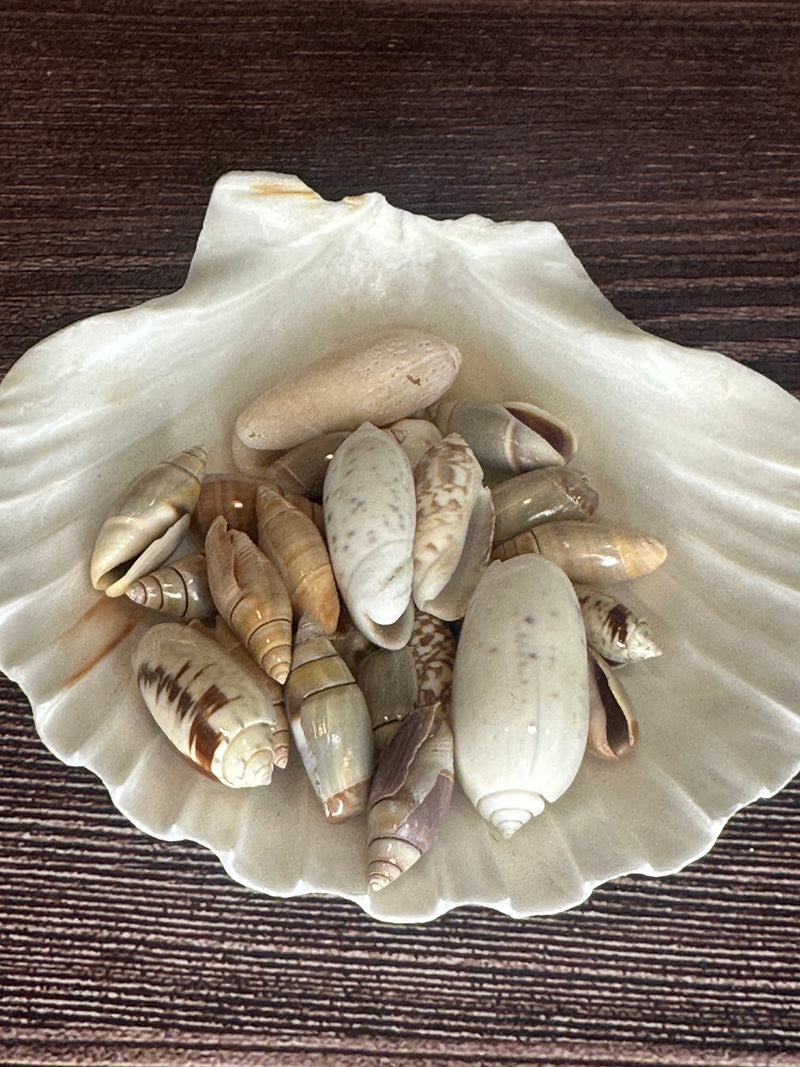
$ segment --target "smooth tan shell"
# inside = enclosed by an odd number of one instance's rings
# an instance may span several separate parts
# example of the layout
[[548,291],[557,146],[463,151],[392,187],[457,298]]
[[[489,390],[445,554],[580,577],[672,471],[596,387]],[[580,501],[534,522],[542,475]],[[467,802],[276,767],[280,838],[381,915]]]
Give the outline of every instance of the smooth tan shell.
[[325,475],[329,464],[336,450],[348,435],[348,431],[342,430],[317,436],[294,447],[269,464],[264,471],[264,478],[274,486],[321,503]]
[[221,516],[212,523],[206,538],[206,555],[209,583],[216,606],[228,625],[240,638],[256,661],[276,681],[283,683],[288,675],[291,661],[292,627],[292,610],[289,595],[276,567],[242,531],[230,530]]
[[383,648],[400,648],[408,642],[413,620],[413,606],[411,602],[412,554],[416,509],[413,477],[408,459],[393,437],[369,423],[363,423],[338,449],[331,462],[326,476],[323,499],[329,553],[338,588],[353,621],[368,638]]
[[126,591],[126,596],[134,602],[164,614],[187,620],[211,618],[216,610],[208,583],[205,556],[201,551],[180,558],[135,581]]
[[282,726],[273,705],[267,701],[254,681],[213,639],[193,627],[178,623],[163,623],[150,628],[141,639],[133,657],[133,666],[141,692],[152,715],[171,742],[185,755],[224,784],[236,788],[266,785],[271,779]]
[[596,511],[599,501],[598,493],[590,486],[587,475],[566,465],[539,468],[519,474],[493,486],[492,493],[495,510],[494,542],[501,543],[536,525],[549,521],[588,518]]
[[374,649],[360,662],[356,676],[357,683],[365,698],[369,712],[376,745],[379,752],[383,750],[396,731],[401,721],[411,713],[417,702],[417,679],[412,649],[408,646],[400,650]]
[[234,472],[218,472],[206,475],[201,484],[198,499],[192,518],[192,528],[198,536],[205,538],[212,523],[219,515],[224,518],[229,528],[243,531],[254,541],[257,536],[257,519],[255,507],[255,492],[263,482],[262,477],[248,476]]
[[353,430],[367,420],[384,425],[416,412],[441,397],[453,382],[461,364],[461,354],[455,346],[440,338],[417,329],[402,328],[386,332],[361,345],[344,349],[323,357],[293,376],[268,389],[241,413],[236,423],[236,432],[244,445],[261,449],[289,449],[315,436],[336,430]]
[[606,760],[616,760],[630,752],[638,742],[639,728],[630,701],[618,676],[611,666],[590,648],[588,660],[590,707],[589,728],[586,751]]
[[324,633],[331,634],[336,630],[339,616],[339,597],[326,545],[313,521],[294,506],[277,490],[269,486],[262,486],[257,490],[256,501],[259,547],[278,569],[291,599],[296,620],[308,612],[318,621]]
[[191,513],[196,504],[207,458],[206,448],[194,446],[157,465],[132,481],[120,496],[100,529],[90,563],[90,577],[93,586],[112,597],[121,596],[135,579],[155,570],[172,555],[188,531]]
[[494,559],[504,560],[529,553],[538,554],[558,564],[573,581],[586,584],[609,583],[625,580],[649,573],[662,564],[667,557],[667,549],[657,538],[634,529],[614,524],[576,520],[564,520],[540,525],[496,546],[492,553]]
[[328,822],[339,823],[363,812],[367,801],[374,760],[373,737],[366,702],[351,673],[328,639],[320,634],[314,623],[307,627],[305,618],[300,625],[294,652],[292,669],[285,686],[286,708],[294,738],[313,788],[322,803]]
[[369,887],[374,891],[383,889],[406,871],[428,851],[449,808],[454,784],[454,749],[452,732],[438,705],[419,707],[404,720],[380,757],[370,792],[367,810],[367,850]]

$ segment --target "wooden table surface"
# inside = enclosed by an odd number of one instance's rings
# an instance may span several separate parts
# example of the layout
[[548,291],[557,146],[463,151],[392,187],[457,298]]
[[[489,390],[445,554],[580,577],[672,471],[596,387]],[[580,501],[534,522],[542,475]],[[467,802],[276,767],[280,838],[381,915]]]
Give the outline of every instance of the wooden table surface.
[[[800,8],[789,2],[450,2],[446,0],[231,0],[195,4],[158,0],[3,0],[0,10],[0,243],[0,370],[5,371],[31,344],[69,322],[173,290],[182,283],[213,181],[229,169],[268,169],[298,174],[327,198],[378,189],[398,207],[443,218],[477,211],[496,219],[548,219],[557,223],[603,292],[637,324],[676,342],[720,350],[800,392],[800,99]],[[800,782],[734,816],[711,855],[670,879],[624,878],[598,889],[585,905],[558,917],[517,922],[480,908],[459,910],[429,925],[398,928],[374,923],[349,903],[323,899],[271,900],[229,882],[214,857],[195,845],[154,842],[126,823],[92,774],[57,763],[35,735],[28,703],[15,684],[2,680],[0,815],[0,1061],[11,1064],[527,1064],[800,1064]]]

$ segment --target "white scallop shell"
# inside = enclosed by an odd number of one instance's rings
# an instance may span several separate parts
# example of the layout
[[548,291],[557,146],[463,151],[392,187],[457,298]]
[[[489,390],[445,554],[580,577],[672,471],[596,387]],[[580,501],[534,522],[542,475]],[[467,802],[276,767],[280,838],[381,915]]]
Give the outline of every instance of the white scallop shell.
[[[216,852],[235,879],[269,894],[332,893],[355,901],[373,916],[400,922],[424,921],[461,904],[487,905],[514,916],[550,913],[575,905],[602,881],[629,872],[668,874],[708,850],[733,811],[782,787],[800,767],[798,635],[800,630],[800,405],[769,380],[713,352],[685,349],[643,333],[610,307],[551,223],[496,223],[474,216],[441,222],[396,210],[376,193],[328,204],[294,177],[236,172],[216,184],[186,284],[180,291],[137,307],[80,322],[39,343],[12,368],[0,390],[0,666],[28,692],[42,740],[65,762],[87,766],[107,784],[114,803],[138,826],[161,838],[198,840]],[[111,601],[89,586],[87,561],[108,500],[139,472],[198,439],[210,444],[209,470],[232,470],[231,439],[236,416],[255,394],[316,353],[385,327],[417,324],[456,343],[465,357],[455,387],[456,396],[529,399],[579,429],[580,447],[574,461],[600,493],[605,514],[660,535],[671,550],[664,567],[635,582],[636,608],[650,617],[664,655],[629,668],[625,685],[640,718],[641,742],[631,757],[612,767],[587,757],[570,791],[506,842],[496,842],[459,792],[431,852],[394,884],[370,897],[363,862],[363,823],[328,826],[296,758],[266,789],[229,791],[192,770],[152,723],[127,665],[139,631],[153,622],[124,597]]]

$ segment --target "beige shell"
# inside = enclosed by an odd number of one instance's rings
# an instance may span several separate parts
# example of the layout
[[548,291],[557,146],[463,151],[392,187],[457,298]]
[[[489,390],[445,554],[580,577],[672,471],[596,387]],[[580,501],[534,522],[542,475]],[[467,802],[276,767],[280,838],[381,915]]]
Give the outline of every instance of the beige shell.
[[367,810],[367,850],[369,887],[374,891],[383,889],[412,866],[428,851],[449,808],[454,784],[454,749],[452,732],[438,704],[418,708],[404,720],[380,757],[370,792]]
[[251,475],[260,477],[275,460],[282,455],[284,450],[275,450],[251,448],[244,444],[235,432],[232,436],[231,445],[233,464],[237,472],[247,475]]
[[112,597],[123,595],[132,582],[156,569],[171,556],[188,531],[191,513],[196,504],[207,458],[206,448],[195,446],[172,457],[133,480],[120,496],[100,529],[90,562],[90,576],[93,587]]
[[283,686],[271,677],[257,664],[240,639],[227,625],[221,617],[217,615],[213,630],[208,633],[232,659],[249,674],[260,690],[265,700],[273,709],[272,714],[275,724],[273,731],[274,765],[282,769],[287,765],[290,751],[289,738],[289,728],[285,711]]
[[458,433],[467,441],[484,470],[514,473],[543,466],[564,464],[563,456],[547,439],[518,419],[501,404],[484,401],[443,401],[431,409],[431,415],[443,434]]
[[167,615],[188,620],[211,618],[216,610],[208,584],[205,556],[201,551],[180,558],[135,581],[126,591],[126,596],[134,602]]
[[256,661],[270,676],[280,683],[285,681],[290,669],[292,634],[292,610],[289,595],[277,569],[244,532],[229,529],[221,515],[212,523],[206,538],[206,555],[209,584],[217,609],[231,629],[242,641]]
[[213,521],[220,515],[225,519],[229,528],[243,531],[254,541],[257,536],[257,518],[255,508],[255,494],[259,485],[263,484],[263,478],[232,472],[219,472],[206,475],[201,484],[198,500],[192,518],[192,530],[204,540]]
[[236,788],[265,785],[270,782],[276,761],[276,744],[280,746],[281,723],[253,680],[214,640],[192,627],[179,623],[163,623],[150,628],[141,639],[133,656],[133,666],[142,695],[153,717],[172,743],[185,755],[224,784]]
[[490,489],[482,486],[483,472],[474,454],[461,436],[453,432],[427,450],[418,462],[414,474],[416,494],[416,524],[413,547],[414,567],[412,589],[414,601],[419,609],[447,620],[454,620],[463,617],[472,594],[489,560],[494,524],[494,515]]
[[408,459],[393,437],[369,423],[363,423],[339,448],[331,461],[325,481],[323,500],[329,552],[337,585],[354,623],[374,643],[387,648],[401,648],[408,642],[413,620],[413,606],[411,602],[412,554],[416,509],[413,477]]
[[492,493],[495,510],[494,542],[501,543],[538,524],[549,521],[587,518],[594,514],[599,502],[599,494],[590,486],[587,475],[565,465],[539,468],[519,474],[493,486]]
[[588,584],[617,582],[649,573],[662,564],[667,557],[667,549],[660,540],[637,530],[615,524],[574,520],[565,520],[542,524],[496,546],[492,554],[494,559],[505,560],[528,553],[539,554],[559,565],[573,581]]
[[442,339],[417,329],[403,328],[384,333],[359,346],[346,348],[325,356],[295,375],[269,388],[240,414],[236,426],[237,435],[247,447],[263,449],[289,449],[315,436],[336,430],[352,430],[368,419],[382,425],[412,414],[441,397],[453,382],[461,363],[461,354],[455,346]]
[[507,401],[502,404],[506,411],[530,430],[545,439],[557,452],[565,464],[571,460],[577,450],[577,437],[573,429],[556,416],[535,405],[522,401]]
[[259,547],[277,568],[289,594],[296,620],[308,612],[318,621],[324,633],[331,634],[336,630],[339,616],[339,597],[326,545],[314,522],[286,499],[278,490],[268,486],[260,486],[256,495]]
[[316,501],[321,501],[325,475],[329,464],[336,450],[347,436],[349,431],[334,431],[310,439],[285,452],[266,467],[263,473],[264,479],[274,486]]
[[610,595],[589,586],[577,585],[576,589],[583,616],[589,647],[606,660],[618,663],[641,660],[661,655],[661,651],[655,642],[648,622],[638,616],[614,595]]
[[403,418],[384,428],[394,436],[405,452],[413,470],[426,450],[441,441],[442,435],[434,423],[426,419],[420,418]]
[[631,751],[638,741],[639,729],[629,699],[615,670],[603,658],[590,649],[588,660],[590,711],[587,751],[604,759],[615,760]]
[[361,813],[366,805],[373,768],[373,738],[366,702],[352,675],[327,638],[321,635],[314,621],[306,617],[300,622],[294,652],[292,669],[285,686],[286,709],[294,738],[313,788],[321,801],[328,822],[338,823]]

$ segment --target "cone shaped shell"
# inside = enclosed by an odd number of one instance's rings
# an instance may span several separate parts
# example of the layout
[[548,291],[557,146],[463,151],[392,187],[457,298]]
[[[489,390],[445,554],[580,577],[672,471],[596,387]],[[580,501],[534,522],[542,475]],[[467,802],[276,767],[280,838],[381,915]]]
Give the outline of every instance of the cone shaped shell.
[[133,665],[142,694],[153,717],[170,740],[185,755],[224,784],[237,788],[269,784],[275,762],[276,733],[282,728],[272,705],[264,699],[255,682],[210,638],[191,627],[178,623],[164,623],[148,629],[134,653]]
[[96,540],[90,565],[90,576],[93,586],[113,597],[124,594],[129,585],[138,578],[155,570],[172,555],[188,531],[191,513],[195,506],[204,472],[207,455],[205,448],[195,446],[176,455],[136,478],[121,495],[103,524]]
[[335,352],[302,369],[297,375],[268,389],[242,412],[237,421],[236,432],[246,446],[262,449],[289,449],[317,435],[336,430],[354,430],[366,419],[384,425],[412,414],[437,400],[450,387],[460,367],[461,355],[457,348],[442,339],[416,329],[396,329],[378,336],[362,345]]
[[180,558],[135,581],[126,591],[126,595],[134,602],[167,615],[188,620],[210,618],[216,611],[208,583],[205,557],[203,553],[197,552]]
[[292,627],[292,610],[289,595],[277,569],[242,531],[228,530],[224,518],[218,517],[210,527],[206,540],[206,556],[209,583],[216,606],[228,625],[241,640],[259,665],[278,682],[283,683],[288,675],[291,659]]

